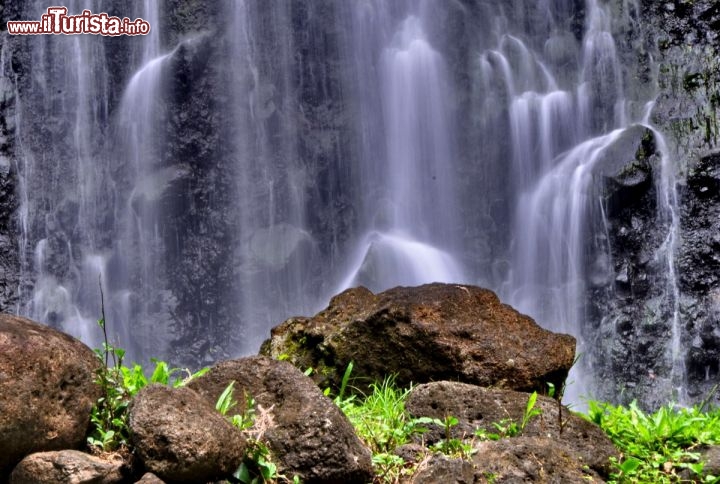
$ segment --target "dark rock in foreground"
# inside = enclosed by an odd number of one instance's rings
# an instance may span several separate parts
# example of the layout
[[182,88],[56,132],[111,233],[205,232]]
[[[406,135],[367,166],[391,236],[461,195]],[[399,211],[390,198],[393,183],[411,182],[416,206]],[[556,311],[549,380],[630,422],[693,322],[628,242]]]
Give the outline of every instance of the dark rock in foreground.
[[[269,447],[278,466],[279,472],[291,478],[297,474],[303,482],[322,483],[369,483],[373,477],[370,451],[361,443],[350,423],[340,410],[311,380],[290,364],[263,357],[251,357],[223,362],[215,366],[205,375],[191,382],[188,386],[205,397],[210,402],[216,402],[219,396],[231,381],[235,382],[235,397],[242,405],[244,394],[253,397],[257,405],[256,421],[263,421],[268,425],[261,438]],[[259,415],[267,412],[268,418],[264,419]]]
[[62,484],[77,483],[112,484],[128,481],[123,474],[123,462],[122,458],[115,460],[107,460],[75,450],[58,451],[46,452],[32,454],[23,459],[15,468],[10,477],[10,484]]
[[[407,398],[406,407],[408,413],[414,417],[429,417],[442,419],[449,415],[458,418],[459,422],[453,429],[453,436],[457,438],[470,437],[477,428],[496,433],[495,423],[511,420],[520,428],[530,394],[508,390],[484,388],[456,382],[435,382],[415,387]],[[566,408],[562,406],[560,415],[557,401],[544,396],[538,396],[535,406],[542,413],[531,418],[521,433],[526,437],[552,438],[558,448],[573,459],[576,469],[586,466],[606,477],[610,471],[610,457],[619,455],[617,450],[602,429],[590,422],[573,414]],[[437,430],[424,436],[430,444]],[[514,438],[509,440],[505,450],[518,441]],[[445,438],[439,433],[435,439]]]
[[311,318],[302,317],[289,319],[272,330],[271,338],[262,345],[261,353],[277,358],[285,358],[299,368],[314,368],[314,376],[320,385],[339,385],[345,368],[352,361],[356,383],[378,381],[391,374],[397,374],[397,384],[401,386],[438,380],[452,380],[481,385],[528,391],[546,389],[548,382],[560,387],[572,365],[575,353],[575,340],[571,336],[552,333],[540,327],[530,318],[501,303],[493,292],[475,286],[440,284],[430,284],[413,288],[398,287],[376,295],[362,287],[348,290],[332,299],[328,308]]
[[604,482],[595,472],[578,462],[575,456],[559,443],[556,438],[520,436],[511,439],[483,442],[477,445],[478,451],[473,457],[473,462],[476,468],[476,479],[486,478],[486,481],[480,480],[475,482],[493,482],[498,484],[535,483],[578,483],[591,482],[597,484]]
[[130,409],[129,425],[136,454],[148,470],[164,480],[172,482],[207,482],[230,476],[239,466],[245,451],[245,437],[234,427],[203,398],[188,388],[173,389],[159,384],[153,384],[142,389],[133,399]]
[[35,452],[80,448],[84,445],[92,406],[100,395],[100,388],[94,382],[95,372],[101,363],[96,355],[85,345],[72,337],[48,327],[23,318],[0,313],[0,482],[8,475],[14,466],[26,456]]

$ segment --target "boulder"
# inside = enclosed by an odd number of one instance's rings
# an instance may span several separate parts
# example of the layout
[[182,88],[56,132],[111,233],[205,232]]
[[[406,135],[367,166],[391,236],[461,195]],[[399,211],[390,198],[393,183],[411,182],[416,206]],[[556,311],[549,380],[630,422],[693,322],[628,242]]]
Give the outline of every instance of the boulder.
[[32,454],[24,458],[15,468],[10,476],[10,484],[109,484],[123,482],[124,478],[124,459],[118,455],[116,459],[106,459],[74,450],[64,450],[36,453]]
[[720,475],[720,446],[716,445],[712,445],[707,447],[700,450],[701,457],[701,461],[705,463],[703,470],[703,474],[710,474],[715,476]]
[[479,451],[472,457],[475,468],[476,482],[501,484],[540,483],[577,483],[590,482],[598,484],[606,482],[591,469],[581,463],[554,438],[525,436],[509,439],[481,442],[476,447]]
[[92,406],[100,396],[100,387],[94,383],[95,373],[101,362],[90,348],[66,334],[23,318],[0,313],[0,481],[8,475],[15,465],[28,455],[35,452],[81,448],[85,443]]
[[[454,438],[472,437],[477,428],[494,433],[499,432],[494,424],[503,421],[512,420],[520,427],[530,394],[501,389],[490,389],[461,383],[444,381],[419,385],[411,391],[406,401],[406,409],[412,417],[429,417],[442,419],[448,416],[455,416],[460,422],[451,429]],[[535,408],[541,411],[540,415],[532,417],[522,432],[522,436],[554,439],[558,447],[575,461],[578,468],[586,466],[606,477],[611,470],[609,458],[618,455],[617,450],[604,432],[596,425],[572,413],[566,407],[559,407],[556,400],[538,394]],[[430,444],[444,437],[441,429],[434,429],[422,437]]]
[[549,381],[559,387],[565,379],[574,359],[575,341],[572,336],[552,333],[540,327],[530,318],[501,303],[492,291],[472,286],[435,283],[416,287],[398,287],[376,295],[362,287],[350,289],[332,299],[328,308],[311,318],[300,317],[289,319],[272,330],[270,339],[263,344],[260,353],[277,358],[285,358],[299,368],[314,368],[314,377],[320,386],[331,385],[338,386],[348,363],[354,362],[353,376],[357,377],[356,384],[381,380],[388,375],[397,374],[396,383],[401,386],[439,380],[453,380],[482,385],[524,390],[544,389]]
[[470,461],[462,459],[450,458],[441,454],[437,454],[432,456],[429,460],[423,462],[419,465],[410,482],[413,484],[472,484],[476,482],[474,466]]
[[267,427],[261,437],[271,451],[280,472],[290,478],[297,475],[306,483],[363,483],[371,481],[373,476],[370,452],[355,435],[353,427],[336,405],[320,391],[313,381],[289,363],[258,356],[222,362],[215,366],[205,375],[189,383],[189,387],[201,394],[210,402],[215,402],[230,382],[235,381],[235,398],[242,403],[244,394],[252,396],[257,406],[256,415],[263,412],[267,414],[263,421]]
[[174,389],[163,385],[153,384],[142,389],[132,400],[129,410],[129,424],[135,452],[147,470],[164,480],[174,482],[208,482],[230,476],[239,467],[244,455],[246,444],[244,436],[221,415],[202,397],[187,387]]

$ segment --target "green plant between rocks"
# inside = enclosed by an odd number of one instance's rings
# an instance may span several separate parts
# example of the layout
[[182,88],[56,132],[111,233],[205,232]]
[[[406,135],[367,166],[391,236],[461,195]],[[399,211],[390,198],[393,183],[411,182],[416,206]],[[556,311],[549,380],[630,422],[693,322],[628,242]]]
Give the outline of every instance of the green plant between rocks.
[[215,406],[219,413],[226,417],[237,428],[244,433],[247,439],[247,449],[242,462],[233,474],[233,478],[242,484],[287,483],[299,484],[301,481],[298,475],[290,479],[279,472],[277,466],[273,460],[271,451],[262,439],[264,434],[272,423],[272,418],[270,412],[273,408],[265,409],[258,405],[250,394],[244,392],[244,405],[240,414],[229,415],[230,410],[238,407],[237,402],[234,398],[234,387],[235,381],[231,381],[218,398]]
[[704,473],[704,464],[700,459],[700,450],[706,446],[720,444],[720,410],[703,411],[703,405],[687,408],[680,408],[671,403],[650,414],[643,412],[634,401],[626,407],[591,401],[585,418],[601,427],[622,453],[620,459],[612,459],[615,470],[608,483],[656,483],[660,484],[686,482],[720,483],[720,477]]
[[91,429],[87,442],[91,449],[109,452],[128,447],[130,437],[128,407],[131,399],[139,390],[151,383],[157,383],[179,387],[206,373],[210,368],[204,368],[194,373],[186,369],[172,368],[164,361],[151,359],[155,366],[149,379],[145,375],[143,367],[137,363],[129,367],[123,365],[125,350],[109,343],[102,289],[101,285],[101,317],[97,323],[103,333],[102,348],[93,350],[102,363],[96,372],[95,381],[101,388],[102,394],[91,410]]

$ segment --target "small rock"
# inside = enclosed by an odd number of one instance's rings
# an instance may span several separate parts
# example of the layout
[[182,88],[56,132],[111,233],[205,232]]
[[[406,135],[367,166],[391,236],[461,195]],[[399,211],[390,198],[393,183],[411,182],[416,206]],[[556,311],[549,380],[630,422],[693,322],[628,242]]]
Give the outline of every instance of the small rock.
[[471,462],[461,459],[453,459],[440,454],[432,456],[428,461],[421,464],[418,470],[413,476],[411,482],[413,484],[472,484],[476,482],[474,466]]
[[511,483],[601,483],[605,481],[593,471],[581,463],[553,438],[520,436],[503,440],[482,442],[477,446],[478,452],[472,457],[475,468],[476,482]]
[[74,450],[64,450],[38,453],[31,454],[23,459],[15,468],[10,476],[10,484],[110,484],[122,482],[124,478],[123,472],[124,460],[120,457],[114,460],[108,460]]
[[[498,431],[494,424],[509,419],[520,427],[530,394],[500,389],[491,389],[455,382],[434,382],[414,387],[406,401],[406,410],[414,417],[428,417],[442,419],[449,415],[457,418],[459,422],[452,430],[454,438],[472,437],[476,429],[483,429],[488,432],[497,433]],[[579,467],[588,466],[606,477],[610,471],[610,457],[619,455],[617,450],[607,436],[599,427],[588,421],[571,413],[567,408],[562,407],[561,420],[558,415],[558,405],[556,400],[538,395],[535,408],[541,411],[540,415],[531,418],[522,432],[524,436],[533,436],[556,439],[567,454],[573,457]],[[422,436],[427,442],[432,443],[444,437],[441,430],[436,428]],[[559,425],[562,420],[562,431]]]
[[703,470],[704,474],[720,475],[720,446],[714,445],[715,446],[710,446],[700,451],[701,456],[701,460],[705,463]]
[[154,474],[149,472],[147,472],[142,476],[140,480],[136,481],[137,483],[150,484],[165,484],[165,482]]

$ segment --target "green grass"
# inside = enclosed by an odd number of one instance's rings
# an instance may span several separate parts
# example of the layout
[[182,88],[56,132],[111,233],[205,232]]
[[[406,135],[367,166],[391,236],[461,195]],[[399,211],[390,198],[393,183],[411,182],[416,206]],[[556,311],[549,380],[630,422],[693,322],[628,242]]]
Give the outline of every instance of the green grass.
[[[681,408],[671,403],[652,413],[644,413],[635,402],[627,406],[618,406],[590,400],[588,413],[584,417],[598,425],[609,437],[620,451],[621,457],[612,461],[614,469],[608,482],[612,484],[657,484],[691,482],[720,484],[720,477],[705,472],[700,452],[707,445],[720,445],[720,409],[703,410],[702,405],[691,408]],[[349,374],[347,370],[342,392],[334,401],[349,418],[359,436],[371,450],[378,482],[396,482],[415,473],[415,466],[394,454],[396,448],[410,441],[413,435],[426,431],[426,424],[435,424],[448,431],[456,419],[448,415],[445,420],[425,418],[411,419],[405,411],[405,401],[411,390],[398,388],[392,376],[372,385],[369,395],[343,397]],[[525,425],[540,412],[535,407],[537,395],[531,393],[522,422],[497,422],[496,427],[501,430],[510,423],[516,431],[491,434],[484,432],[475,435],[476,440],[507,438],[520,434]],[[469,458],[474,451],[469,448],[476,442],[471,439],[460,442],[448,436],[445,443],[431,447],[427,452],[440,451],[458,457]],[[452,452],[459,444],[464,446],[461,452]]]
[[379,482],[397,482],[400,478],[413,474],[413,463],[407,463],[400,457],[394,454],[395,448],[409,442],[413,434],[421,433],[427,430],[424,426],[433,419],[410,419],[405,410],[405,401],[412,388],[401,389],[396,386],[394,376],[387,377],[382,382],[372,384],[368,395],[361,397],[355,395],[343,397],[350,371],[346,371],[342,389],[335,402],[346,415],[354,427],[357,434],[371,450],[373,455],[373,465]]

